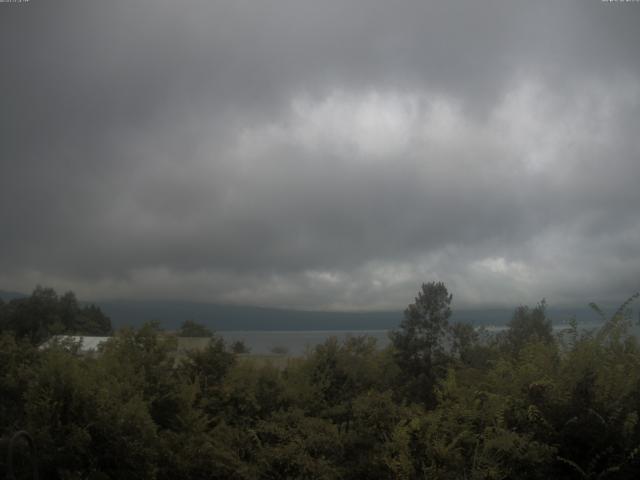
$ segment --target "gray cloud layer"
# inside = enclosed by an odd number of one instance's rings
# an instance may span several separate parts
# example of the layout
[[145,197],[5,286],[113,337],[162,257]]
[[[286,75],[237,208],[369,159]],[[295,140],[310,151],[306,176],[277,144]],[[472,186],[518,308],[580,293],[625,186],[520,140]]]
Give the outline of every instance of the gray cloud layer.
[[591,1],[542,2],[230,1],[48,2],[33,0],[25,4],[0,4],[1,111],[0,124],[0,288],[29,290],[37,283],[73,289],[85,298],[180,298],[251,304],[340,309],[399,308],[409,302],[422,281],[446,280],[459,305],[530,303],[544,296],[554,303],[620,298],[638,289],[640,274],[640,143],[638,125],[640,114],[640,4]]

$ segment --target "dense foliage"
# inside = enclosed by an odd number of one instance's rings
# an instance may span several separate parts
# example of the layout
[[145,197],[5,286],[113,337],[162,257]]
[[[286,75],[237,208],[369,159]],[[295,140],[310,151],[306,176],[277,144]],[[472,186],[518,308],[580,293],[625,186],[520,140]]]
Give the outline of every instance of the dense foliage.
[[0,331],[10,331],[19,339],[26,339],[33,344],[37,344],[56,334],[99,335],[109,335],[112,330],[110,319],[95,305],[80,306],[73,292],[68,292],[60,296],[52,289],[38,286],[29,297],[14,299],[6,303],[0,299]]
[[203,325],[191,320],[185,320],[181,325],[178,331],[178,335],[182,337],[212,337],[213,333],[210,329]]
[[237,356],[221,338],[213,335],[207,349],[175,357],[177,338],[162,332],[153,324],[118,331],[96,357],[80,357],[72,344],[60,344],[38,350],[27,337],[8,332],[0,334],[0,427],[2,435],[26,428],[35,438],[45,478],[90,479],[493,479],[635,479],[640,469],[640,344],[629,332],[630,320],[623,307],[596,332],[580,331],[575,323],[554,337],[542,303],[534,308],[519,307],[505,333],[491,337],[466,325],[448,324],[450,296],[443,284],[426,284],[406,315],[389,348],[379,349],[370,337],[354,337],[340,343],[333,337],[302,358],[291,358],[285,368],[277,368],[262,359]]

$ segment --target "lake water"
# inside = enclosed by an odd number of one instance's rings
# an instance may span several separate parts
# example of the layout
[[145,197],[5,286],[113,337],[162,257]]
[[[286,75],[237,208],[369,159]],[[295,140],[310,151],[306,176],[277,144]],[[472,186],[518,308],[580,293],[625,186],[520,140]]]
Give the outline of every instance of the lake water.
[[[260,355],[272,353],[272,348],[279,347],[285,349],[290,355],[301,355],[333,336],[342,341],[349,336],[369,336],[375,338],[380,349],[386,347],[390,341],[388,336],[389,330],[318,330],[316,331],[218,331],[217,334],[222,336],[228,342],[242,340],[250,348],[251,353]],[[503,325],[484,327],[490,333],[497,333],[507,328]],[[580,330],[599,328],[601,324],[584,323],[579,325]],[[555,333],[568,328],[567,324],[553,326]]]

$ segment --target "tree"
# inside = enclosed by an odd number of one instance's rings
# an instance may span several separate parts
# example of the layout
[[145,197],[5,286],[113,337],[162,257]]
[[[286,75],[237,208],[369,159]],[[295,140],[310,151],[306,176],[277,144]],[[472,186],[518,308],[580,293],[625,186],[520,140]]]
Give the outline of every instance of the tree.
[[460,361],[464,365],[476,368],[485,366],[491,357],[491,350],[487,344],[483,344],[482,336],[483,330],[477,331],[473,325],[466,323],[457,322],[450,326],[450,342],[451,354]]
[[112,333],[112,328],[110,319],[102,312],[100,308],[94,305],[88,305],[80,309],[76,324],[72,331],[83,334],[90,335],[108,335]]
[[543,299],[535,308],[531,309],[527,306],[519,306],[515,311],[511,320],[508,325],[508,329],[506,333],[506,340],[509,348],[516,354],[526,343],[533,342],[541,342],[551,344],[554,340],[551,321],[546,317],[546,301]]
[[395,359],[406,378],[404,383],[409,398],[430,405],[434,403],[433,388],[439,373],[443,366],[444,352],[443,341],[448,328],[448,320],[451,315],[450,305],[452,298],[443,282],[430,282],[423,285],[414,303],[409,305],[404,314],[404,319],[400,325],[400,329],[392,332],[390,336],[394,350]]
[[250,349],[243,340],[236,340],[238,341],[234,341],[231,345],[231,349],[234,354],[246,354],[250,353]]
[[34,344],[38,344],[55,334],[103,335],[110,334],[112,330],[110,319],[95,305],[81,307],[74,293],[68,292],[60,296],[52,289],[37,286],[29,297],[14,299],[3,306],[0,315],[0,330],[11,331],[19,338],[25,338]]
[[192,320],[187,320],[182,323],[177,336],[184,337],[212,337],[213,333],[210,329],[203,325]]
[[192,382],[199,382],[203,392],[205,392],[211,387],[217,387],[236,362],[236,358],[234,353],[228,351],[223,338],[217,336],[213,336],[204,350],[188,350],[185,357],[182,361],[180,368]]

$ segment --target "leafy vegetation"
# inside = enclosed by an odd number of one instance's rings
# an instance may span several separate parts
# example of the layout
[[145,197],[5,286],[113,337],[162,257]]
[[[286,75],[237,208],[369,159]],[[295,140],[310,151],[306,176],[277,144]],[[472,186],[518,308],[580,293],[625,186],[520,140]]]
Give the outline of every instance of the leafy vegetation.
[[116,332],[96,356],[82,357],[70,345],[54,344],[45,350],[36,347],[53,325],[76,318],[76,325],[87,326],[81,314],[67,318],[61,298],[37,289],[39,320],[16,329],[16,304],[1,305],[0,362],[0,435],[27,429],[36,440],[43,477],[73,479],[424,479],[635,479],[640,468],[640,343],[630,332],[631,316],[627,302],[595,332],[581,331],[575,321],[564,333],[554,336],[543,302],[533,308],[519,307],[505,332],[491,337],[465,324],[449,324],[451,296],[442,283],[424,284],[387,349],[377,348],[372,338],[353,337],[341,342],[332,337],[302,358],[290,358],[284,366],[237,356],[234,348],[213,334],[206,349],[176,356],[177,339],[152,324]]
[[182,337],[212,337],[213,333],[210,329],[203,325],[197,322],[190,320],[185,320],[182,324],[177,334]]
[[68,292],[60,296],[52,289],[38,286],[29,297],[14,299],[6,303],[0,300],[0,331],[10,331],[19,339],[26,339],[33,344],[38,344],[53,335],[60,334],[95,335],[109,335],[112,330],[111,323],[108,317],[104,315],[100,309],[94,305],[80,306],[73,292]]

